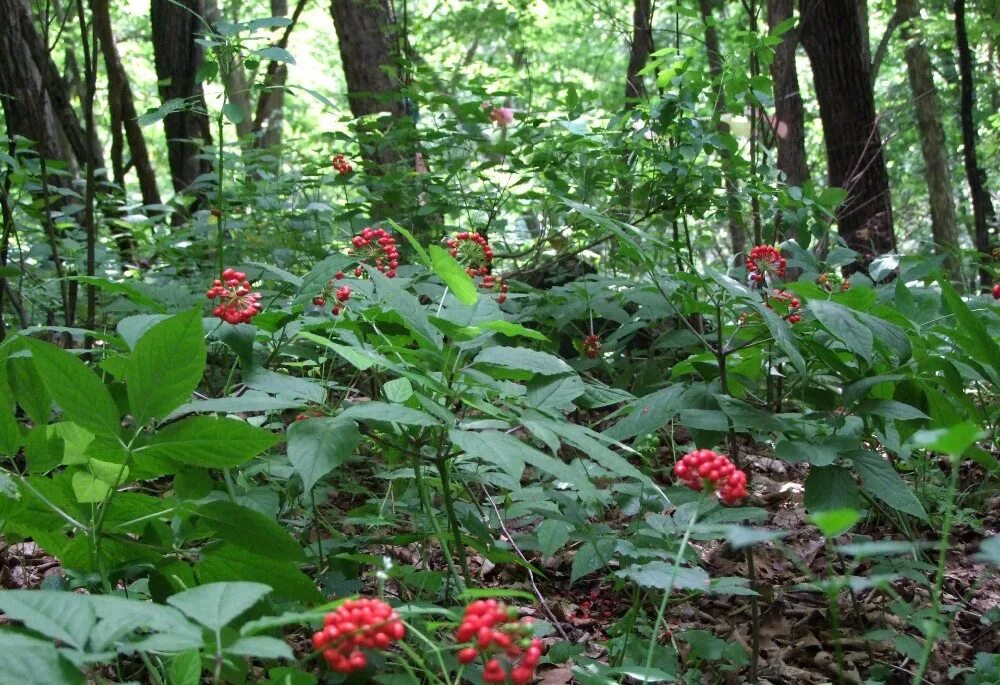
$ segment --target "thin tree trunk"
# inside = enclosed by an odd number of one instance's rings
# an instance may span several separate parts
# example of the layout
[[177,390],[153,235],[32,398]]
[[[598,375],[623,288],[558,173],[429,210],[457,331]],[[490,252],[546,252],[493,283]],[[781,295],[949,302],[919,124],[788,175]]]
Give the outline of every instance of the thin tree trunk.
[[[704,36],[709,68],[715,87],[713,97],[715,98],[714,119],[719,129],[725,133],[729,132],[729,126],[721,120],[721,116],[726,110],[725,96],[721,81],[722,67],[722,54],[720,50],[718,35],[712,15],[713,7],[713,0],[699,0],[699,8],[704,27]],[[737,198],[737,185],[730,173],[724,173],[724,183],[727,206],[728,227],[732,254],[737,255],[744,251],[747,238]]]
[[[965,0],[955,0],[954,7],[961,95],[960,104],[960,119],[962,131],[964,164],[973,210],[976,248],[985,264],[991,254],[990,224],[996,214],[987,188],[986,170],[979,166],[977,155],[977,131],[975,121],[975,86],[973,78],[973,58],[969,45],[965,19]],[[980,272],[980,285],[986,289],[990,284],[990,274],[984,267]]]
[[645,98],[646,92],[644,80],[640,73],[645,67],[654,48],[652,28],[652,0],[634,0],[632,36],[630,51],[630,57],[627,69],[625,88],[625,109],[633,109],[637,101]]
[[[109,0],[90,0],[92,19],[97,32],[103,56],[108,83],[109,108],[112,116],[112,132],[123,130],[131,155],[131,161],[134,166],[144,204],[158,206],[161,202],[155,172],[151,163],[145,139],[137,119],[137,114],[130,82],[119,55],[109,12]],[[124,164],[122,164],[122,176],[124,176]]]
[[895,250],[896,244],[892,224],[892,213],[888,179],[876,115],[865,36],[857,4],[852,0],[802,0],[801,40],[810,59],[824,132],[830,186],[844,188],[849,195],[837,210],[838,229],[847,246],[859,253],[858,262],[846,269],[848,273],[865,269],[876,256]]
[[[240,115],[239,119],[234,125],[237,135],[241,142],[253,131],[252,110],[252,105],[247,74],[242,62],[233,54],[228,54],[224,56],[228,64],[221,65],[220,72],[225,81],[227,101],[239,111]],[[221,10],[217,0],[205,0],[205,10],[204,17],[213,26],[226,19]],[[216,51],[216,58],[220,59],[220,51]]]
[[945,268],[953,280],[958,281],[960,274],[959,250],[957,222],[951,187],[949,167],[938,95],[934,83],[930,59],[919,30],[914,24],[919,20],[918,0],[896,0],[897,14],[904,23],[903,38],[908,42],[905,51],[910,89],[921,139],[921,149],[924,165],[924,176],[928,189],[933,236],[938,250],[945,255]]
[[204,16],[204,0],[151,0],[152,37],[155,63],[161,99],[164,103],[177,98],[187,103],[184,109],[170,113],[164,119],[164,128],[167,140],[169,166],[174,190],[178,193],[188,190],[198,177],[211,171],[212,163],[200,153],[202,145],[210,145],[212,139],[203,91],[196,79],[199,70],[204,61],[204,50],[195,40],[196,33],[203,31],[204,26],[200,18]]
[[[86,236],[86,275],[94,278],[96,271],[96,254],[97,232],[95,212],[96,184],[96,171],[98,152],[94,112],[97,76],[96,71],[96,49],[97,35],[92,24],[88,25],[84,8],[84,0],[76,0],[77,16],[80,28],[81,47],[84,61],[84,75],[82,105],[84,111],[85,131],[85,139],[88,143],[86,161],[84,212],[84,228]],[[96,323],[96,287],[92,284],[86,284],[86,307],[85,324],[87,328],[92,330]],[[92,342],[88,335],[87,346]]]
[[[285,98],[285,85],[287,78],[287,65],[273,61],[269,64],[265,77],[262,91],[259,97],[253,123],[253,131],[260,134],[254,141],[256,147],[266,149],[281,145],[283,122],[283,113]],[[277,46],[285,48],[292,30],[305,6],[305,0],[299,0],[292,17],[292,24],[288,26]],[[271,16],[285,16],[288,12],[288,0],[271,0]]]

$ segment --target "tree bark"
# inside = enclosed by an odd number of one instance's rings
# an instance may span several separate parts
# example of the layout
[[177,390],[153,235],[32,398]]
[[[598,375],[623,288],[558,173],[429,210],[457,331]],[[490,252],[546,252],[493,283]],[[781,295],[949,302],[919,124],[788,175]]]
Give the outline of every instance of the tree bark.
[[640,73],[645,67],[654,48],[652,28],[652,5],[651,0],[634,0],[632,36],[630,51],[630,57],[627,69],[625,88],[625,109],[633,109],[637,101],[645,97],[646,91],[644,80]]
[[904,24],[902,36],[907,42],[905,53],[909,83],[921,140],[921,149],[924,166],[924,176],[928,189],[933,237],[938,250],[945,255],[945,268],[953,280],[958,281],[960,273],[958,234],[956,215],[952,193],[949,166],[938,95],[934,84],[932,68],[928,52],[919,30],[915,25],[919,20],[919,11],[916,0],[896,0],[897,13]]
[[[155,172],[151,163],[145,139],[137,120],[137,113],[129,80],[119,55],[109,12],[109,0],[90,0],[92,19],[97,32],[107,74],[109,106],[112,132],[120,138],[122,129],[128,144],[144,204],[158,206],[161,202]],[[124,165],[121,160],[121,143],[119,139],[118,161],[113,160],[113,166],[121,165],[121,175],[124,176]],[[121,182],[115,169],[116,181]]]
[[204,16],[204,0],[151,0],[152,36],[155,66],[162,103],[176,98],[186,102],[185,109],[169,113],[164,119],[164,128],[167,141],[169,166],[174,190],[178,193],[188,190],[197,177],[212,170],[211,162],[200,155],[202,145],[211,144],[210,124],[203,92],[196,76],[204,61],[204,50],[195,40],[196,33],[204,29],[199,18]]
[[[255,147],[266,149],[281,145],[283,122],[283,111],[285,99],[285,85],[287,78],[287,68],[285,64],[272,61],[268,66],[264,81],[264,87],[258,99],[256,111],[253,122],[253,131],[258,134],[254,142]],[[304,0],[299,0],[292,18],[292,22],[279,42],[279,47],[286,47],[289,35],[305,5]],[[288,0],[271,0],[271,16],[285,16],[288,12]]]
[[811,62],[815,87],[823,125],[830,186],[844,188],[849,195],[837,210],[838,231],[848,247],[859,253],[858,262],[845,269],[848,273],[865,269],[876,256],[895,250],[896,244],[892,223],[892,213],[888,178],[877,121],[865,37],[866,31],[861,22],[858,6],[853,0],[802,0],[801,39]]
[[[799,41],[798,28],[792,28],[781,35],[781,43],[775,47],[774,57],[770,69],[774,86],[775,119],[773,123],[777,152],[777,168],[784,173],[788,185],[801,187],[810,177],[805,145],[804,106],[799,85],[795,57],[796,49]],[[771,30],[793,16],[793,0],[768,0],[768,23]]]
[[[721,80],[722,70],[722,57],[718,36],[712,16],[713,0],[699,0],[699,8],[704,27],[704,37],[710,73],[715,85],[713,97],[715,98],[714,119],[719,129],[725,133],[729,132],[729,126],[721,120],[721,116],[726,110],[726,102]],[[732,254],[737,255],[744,251],[747,238],[736,197],[737,191],[736,183],[730,173],[724,173],[724,183],[727,206],[728,227]]]
[[[995,216],[995,213],[987,187],[986,171],[978,165],[977,144],[977,131],[975,121],[975,86],[973,78],[973,58],[969,45],[965,19],[965,0],[955,0],[954,5],[956,38],[960,79],[960,120],[962,132],[964,165],[973,209],[975,245],[984,264],[990,257],[991,249],[990,224]],[[984,268],[980,270],[980,285],[984,288],[988,288],[991,280],[989,272]]]

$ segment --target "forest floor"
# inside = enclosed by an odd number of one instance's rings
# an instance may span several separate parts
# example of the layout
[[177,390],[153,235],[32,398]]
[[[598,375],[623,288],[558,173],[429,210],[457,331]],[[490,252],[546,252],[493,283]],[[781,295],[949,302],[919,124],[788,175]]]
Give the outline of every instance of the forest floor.
[[[820,593],[794,589],[810,580],[804,568],[821,577],[828,565],[828,549],[818,530],[806,521],[802,497],[806,468],[758,456],[749,465],[754,475],[753,493],[747,504],[764,508],[770,513],[761,526],[787,532],[782,543],[802,560],[797,566],[772,542],[753,547],[760,594],[760,644],[759,681],[762,685],[831,683],[838,681],[827,599]],[[559,641],[561,633],[583,648],[585,656],[606,660],[609,630],[630,607],[631,596],[618,593],[609,581],[569,583],[574,550],[570,548],[549,559],[527,557],[545,576],[536,575],[534,587],[519,566],[494,566],[481,558],[471,557],[472,567],[481,586],[519,589],[544,596],[546,602],[527,609],[542,619],[557,619],[559,627],[546,641]],[[940,640],[925,683],[960,683],[960,669],[971,665],[977,652],[1000,652],[1000,636],[984,616],[1000,612],[1000,578],[974,559],[983,534],[961,524],[954,529],[944,580],[943,605],[958,607],[947,638]],[[871,586],[854,593],[842,593],[839,602],[845,683],[863,683],[874,664],[891,671],[889,685],[912,683],[914,659],[919,657],[919,642],[891,595]],[[751,652],[751,603],[748,597],[703,594],[680,601],[669,609],[666,628],[672,636],[686,630],[706,630],[728,643],[737,642]],[[0,589],[36,588],[61,571],[60,564],[31,541],[7,546],[0,536]],[[748,577],[746,558],[719,541],[692,542],[710,576]],[[901,599],[922,606],[929,602],[928,592],[904,576],[891,585]],[[572,685],[571,664],[540,667],[538,682],[544,685]],[[745,682],[746,674],[720,664],[706,682],[733,684]],[[1000,497],[990,500],[984,522],[986,536],[1000,534]],[[876,540],[905,539],[887,525],[855,531]],[[402,561],[411,556],[406,549],[384,550]],[[683,661],[686,655],[684,642],[674,640]],[[863,564],[855,575],[864,576],[871,566]],[[839,555],[832,560],[836,569],[845,561]],[[614,526],[614,517],[604,521]]]

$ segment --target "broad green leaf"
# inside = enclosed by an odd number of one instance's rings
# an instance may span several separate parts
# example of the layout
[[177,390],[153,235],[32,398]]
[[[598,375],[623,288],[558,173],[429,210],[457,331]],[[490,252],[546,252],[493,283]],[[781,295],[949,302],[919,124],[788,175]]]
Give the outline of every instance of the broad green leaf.
[[901,420],[915,420],[919,419],[926,420],[930,418],[920,410],[910,405],[898,401],[882,399],[874,399],[863,402],[855,409],[854,413],[861,416],[872,415]]
[[290,425],[287,432],[287,448],[288,456],[294,470],[302,478],[304,491],[310,492],[318,481],[341,465],[354,458],[356,449],[361,440],[361,435],[354,421],[340,417],[332,418],[323,417],[297,421]]
[[846,508],[819,511],[812,513],[809,518],[820,530],[826,538],[833,539],[847,532],[860,518],[860,512],[855,509]]
[[412,384],[408,378],[397,378],[383,384],[382,388],[382,392],[389,401],[395,403],[405,403],[413,394],[413,389]]
[[839,466],[811,467],[805,485],[805,506],[810,513],[816,513],[821,511],[839,509],[854,509],[860,506],[860,494],[856,484],[849,471]]
[[603,568],[614,559],[614,550],[616,543],[615,539],[601,538],[595,541],[589,541],[583,544],[575,553],[571,567],[570,583],[574,582],[580,578]]
[[290,645],[284,640],[269,636],[245,636],[225,648],[227,653],[258,659],[282,659],[293,662],[295,658]]
[[14,633],[4,632],[0,634],[0,681],[12,685],[85,685],[86,681],[82,673],[60,653],[52,642]]
[[685,389],[682,384],[676,384],[640,398],[631,405],[628,415],[603,432],[607,437],[620,441],[627,440],[634,437],[652,434],[674,417],[682,405],[681,399]]
[[474,305],[478,298],[478,292],[473,280],[455,258],[442,248],[436,245],[430,245],[429,250],[432,270],[440,277],[461,303],[468,305]]
[[201,315],[197,309],[191,309],[156,323],[140,337],[131,357],[126,383],[130,409],[137,424],[142,425],[153,419],[165,419],[175,409],[191,399],[192,394],[202,379],[206,361],[206,347],[203,335]]
[[237,504],[228,500],[216,500],[192,510],[225,541],[259,555],[281,561],[304,561],[304,554],[300,545],[279,522],[257,511]]
[[871,330],[856,319],[853,311],[842,305],[830,301],[820,300],[811,300],[808,304],[809,309],[813,312],[817,319],[830,333],[843,342],[848,349],[870,363],[873,353],[874,339]]
[[946,279],[939,279],[942,301],[954,316],[957,325],[948,326],[953,337],[959,341],[963,349],[978,362],[989,365],[997,375],[1000,375],[1000,346],[986,328],[981,317],[975,315]]
[[527,386],[527,397],[528,405],[534,408],[546,411],[568,411],[574,409],[573,401],[584,392],[585,387],[581,378],[574,373],[558,377],[543,376],[534,378]]
[[536,528],[535,533],[540,550],[547,557],[551,557],[568,542],[572,526],[566,522],[554,519],[546,519]]
[[268,59],[276,62],[296,65],[295,57],[287,50],[283,48],[275,46],[270,46],[253,51],[255,55],[263,59]]
[[90,459],[84,469],[74,471],[72,475],[72,486],[78,502],[83,503],[94,503],[103,501],[113,488],[118,487],[128,479],[129,470],[127,466]]
[[224,543],[203,553],[201,559],[195,566],[195,571],[201,582],[234,581],[238,580],[264,583],[272,587],[276,595],[312,606],[323,601],[323,597],[311,579],[299,569],[295,562],[272,559],[250,552],[244,547]]
[[295,399],[305,402],[320,404],[327,400],[327,389],[318,382],[306,378],[277,373],[257,366],[244,380],[245,385],[256,390],[269,393],[280,398]]
[[628,578],[642,587],[649,587],[664,590],[670,589],[693,590],[704,592],[709,591],[710,581],[708,573],[699,567],[693,567],[681,566],[675,570],[673,561],[654,560],[643,564],[634,564],[615,574],[621,577]]
[[431,259],[420,243],[414,237],[411,232],[391,219],[385,221],[404,237],[413,249],[418,258],[419,262],[429,267],[431,266]]
[[117,322],[116,328],[119,334],[125,341],[131,350],[135,349],[143,334],[158,323],[170,317],[163,314],[141,314],[124,318]]
[[120,417],[118,409],[107,388],[94,372],[73,355],[50,344],[29,338],[26,343],[32,354],[33,361],[46,388],[67,419],[81,425],[97,435],[116,437],[120,434]]
[[169,670],[170,685],[199,685],[201,672],[202,672],[200,651],[196,649],[192,649],[179,653],[171,658]]
[[335,343],[326,338],[304,331],[300,331],[297,336],[309,340],[332,350],[357,369],[363,371],[376,364],[385,365],[385,360],[376,353],[366,350]]
[[46,389],[38,370],[29,357],[23,353],[9,355],[7,362],[8,381],[15,400],[32,421],[36,425],[49,423],[52,400]]
[[207,584],[173,595],[167,599],[167,603],[176,608],[193,620],[215,632],[219,632],[271,592],[271,588],[260,583],[242,582],[223,582]]
[[373,422],[396,423],[419,426],[433,426],[440,425],[439,421],[429,414],[406,406],[374,401],[357,403],[349,407],[339,414],[338,418],[348,418],[362,422]]
[[541,341],[548,341],[548,339],[544,334],[519,324],[503,320],[494,320],[481,323],[477,326],[481,329],[496,332],[508,337],[524,337]]
[[978,426],[972,423],[963,423],[943,429],[919,431],[915,434],[913,439],[914,443],[926,449],[955,456],[962,456],[968,448],[985,435],[984,431]]
[[67,280],[74,280],[87,285],[92,285],[103,291],[122,295],[135,304],[148,308],[156,312],[163,312],[165,308],[162,304],[126,281],[113,281],[107,278],[83,276],[66,276]]
[[485,349],[477,355],[473,361],[474,365],[488,365],[527,371],[542,375],[557,375],[573,373],[572,368],[562,360],[555,356],[547,353],[526,348],[497,346]]
[[[0,610],[10,619],[19,621],[32,630],[71,646],[83,652],[86,648],[88,637],[96,622],[96,614],[88,596],[56,591],[32,590],[7,590],[0,593]],[[4,676],[0,672],[0,683]]]
[[325,290],[329,282],[340,272],[357,262],[355,258],[335,252],[327,257],[315,266],[302,280],[302,284],[297,295],[293,300],[293,304],[306,304]]
[[926,512],[909,485],[907,485],[888,461],[874,452],[862,451],[851,455],[854,465],[860,476],[864,488],[867,492],[898,510],[917,517],[925,521],[929,520]]
[[143,455],[169,459],[182,463],[207,468],[231,468],[242,464],[263,452],[281,440],[279,436],[236,419],[206,416],[193,416],[170,424],[156,433],[146,445],[135,450],[137,460],[141,461]]

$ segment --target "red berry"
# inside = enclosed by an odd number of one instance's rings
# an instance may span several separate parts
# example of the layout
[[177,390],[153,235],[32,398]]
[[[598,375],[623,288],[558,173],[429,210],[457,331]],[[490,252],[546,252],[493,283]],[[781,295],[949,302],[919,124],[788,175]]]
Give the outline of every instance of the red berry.
[[992,295],[994,299],[996,299],[1000,300],[1000,283],[998,283],[993,286],[992,291]]
[[469,647],[459,651],[457,656],[458,660],[461,664],[468,664],[474,661],[478,655],[478,651],[474,648]]

